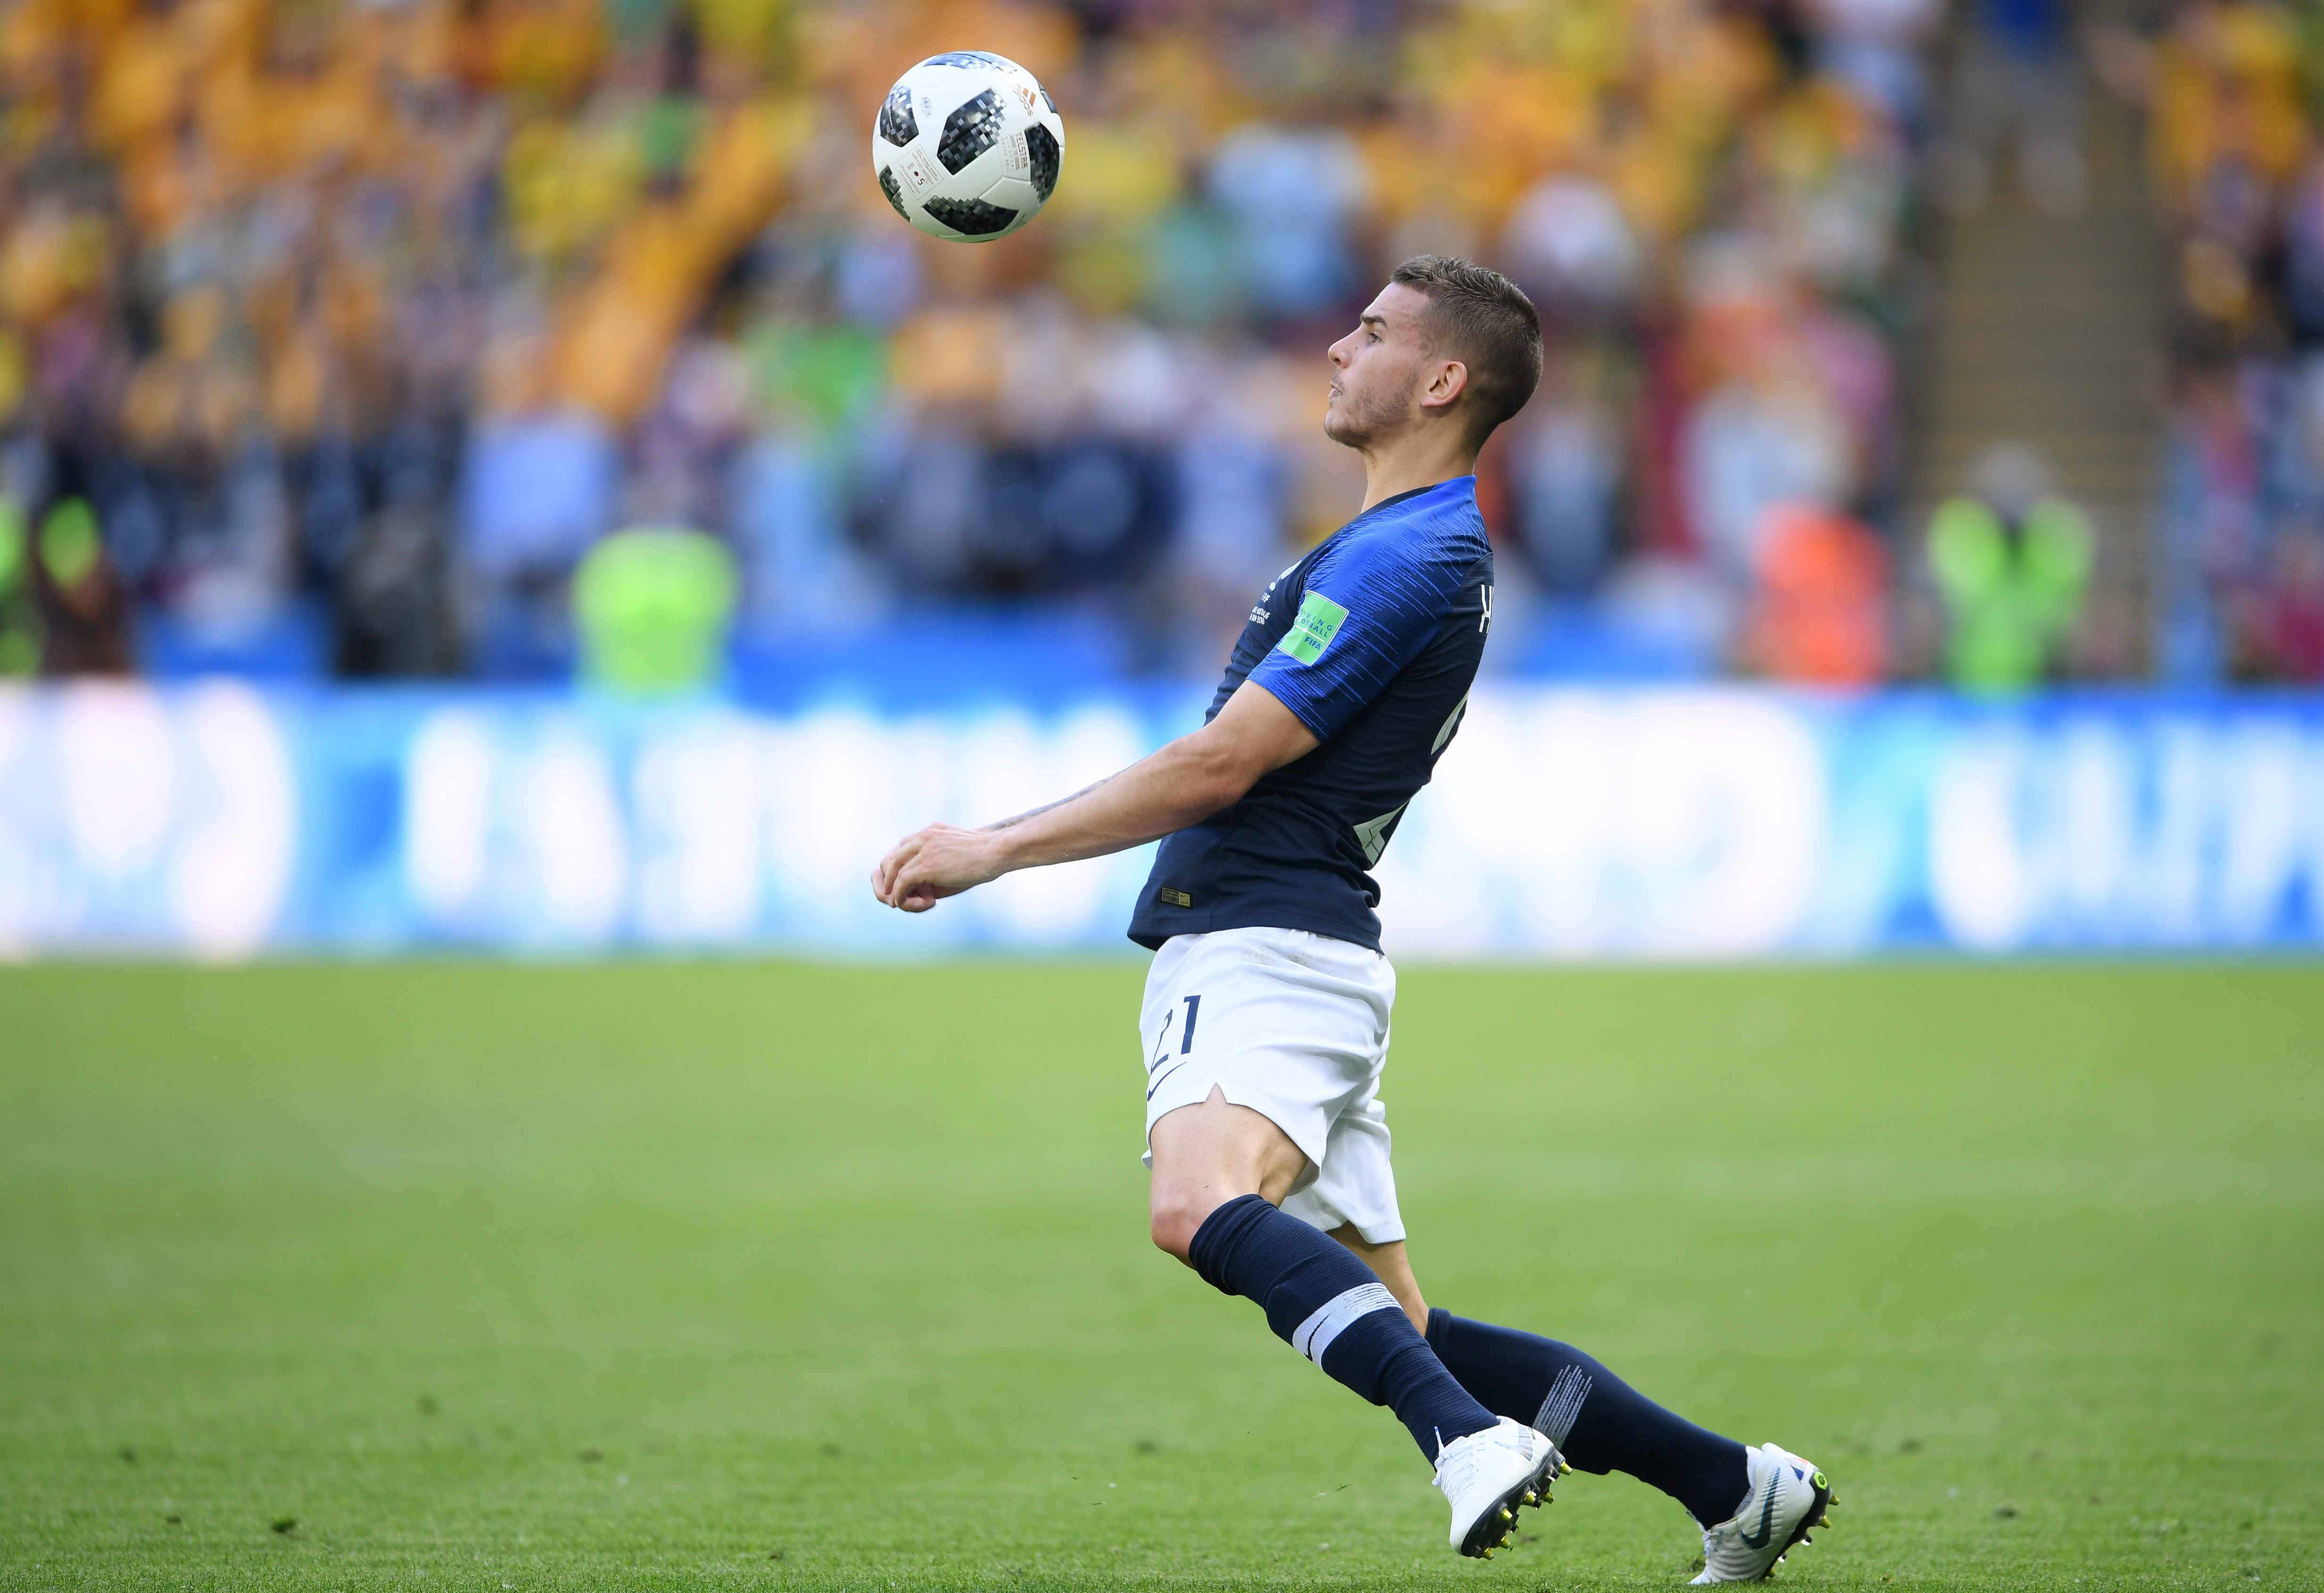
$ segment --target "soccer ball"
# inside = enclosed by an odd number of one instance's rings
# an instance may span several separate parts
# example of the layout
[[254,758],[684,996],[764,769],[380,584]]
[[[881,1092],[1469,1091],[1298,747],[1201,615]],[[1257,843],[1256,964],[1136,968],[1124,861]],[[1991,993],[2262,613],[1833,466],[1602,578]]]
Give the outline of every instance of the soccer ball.
[[998,240],[1027,224],[1049,199],[1060,173],[1065,132],[1056,103],[1030,72],[1003,57],[982,51],[953,51],[931,57],[908,70],[887,96],[876,118],[872,142],[873,171],[890,203],[912,226],[939,239],[978,242]]

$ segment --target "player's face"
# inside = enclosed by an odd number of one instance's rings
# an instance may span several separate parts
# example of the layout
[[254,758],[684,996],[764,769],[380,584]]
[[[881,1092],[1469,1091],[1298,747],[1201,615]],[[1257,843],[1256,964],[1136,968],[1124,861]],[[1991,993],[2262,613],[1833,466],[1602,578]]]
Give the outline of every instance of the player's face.
[[1389,437],[1416,419],[1416,391],[1426,362],[1421,321],[1430,304],[1425,295],[1410,287],[1391,283],[1366,309],[1356,329],[1333,345],[1327,353],[1333,369],[1324,424],[1325,434],[1343,445],[1360,448]]

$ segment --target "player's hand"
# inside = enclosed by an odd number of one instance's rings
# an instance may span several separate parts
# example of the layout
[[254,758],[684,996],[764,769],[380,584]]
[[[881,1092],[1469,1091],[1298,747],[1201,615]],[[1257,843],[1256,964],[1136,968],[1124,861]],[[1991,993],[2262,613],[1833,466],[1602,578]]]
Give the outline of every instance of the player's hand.
[[1003,872],[997,860],[992,832],[936,823],[905,838],[883,858],[871,877],[873,893],[882,903],[908,912],[924,912],[940,900],[996,878]]

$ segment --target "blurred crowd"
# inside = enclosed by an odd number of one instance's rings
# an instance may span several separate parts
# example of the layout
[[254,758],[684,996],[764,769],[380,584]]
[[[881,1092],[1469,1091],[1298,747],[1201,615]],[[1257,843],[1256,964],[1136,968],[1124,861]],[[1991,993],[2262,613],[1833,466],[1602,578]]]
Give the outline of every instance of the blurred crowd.
[[[1205,671],[1265,580],[1357,503],[1359,467],[1319,435],[1324,348],[1398,258],[1429,249],[1507,268],[1544,309],[1550,351],[1541,394],[1487,453],[1480,492],[1501,549],[1503,666],[1871,682],[1895,668],[1900,242],[1930,119],[1922,56],[1936,0],[1114,0],[809,5],[780,0],[12,0],[0,88],[0,671],[244,667],[291,673],[546,679],[570,670],[576,639],[638,615],[733,626],[742,646],[872,632],[950,607],[1097,614],[1134,671]],[[2324,568],[2292,478],[2324,468],[2324,373],[2294,349],[2324,314],[2324,203],[2306,133],[2313,51],[2288,12],[2201,8],[2154,53],[2158,166],[2187,216],[2189,315],[2215,337],[2184,377],[2185,554],[2200,582]],[[1064,179],[1039,222],[995,245],[935,244],[899,224],[868,169],[872,111],[905,65],[964,45],[1011,55],[1047,83],[1067,118]],[[2255,607],[2215,650],[2316,646],[2312,625]]]
[[2148,108],[2151,169],[2172,237],[2175,326],[2170,426],[2150,568],[2156,675],[2170,682],[2198,687],[2235,680],[2324,681],[2324,11],[2315,5],[2201,4],[2179,6],[2152,41],[2115,40],[2112,77]]

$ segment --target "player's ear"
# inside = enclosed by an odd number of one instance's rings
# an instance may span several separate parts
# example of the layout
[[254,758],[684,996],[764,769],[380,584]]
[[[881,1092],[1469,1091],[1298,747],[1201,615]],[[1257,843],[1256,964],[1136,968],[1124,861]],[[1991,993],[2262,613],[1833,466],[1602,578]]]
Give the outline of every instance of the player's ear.
[[1424,409],[1443,409],[1455,403],[1465,391],[1468,373],[1464,363],[1457,360],[1440,361],[1424,388],[1420,399]]

